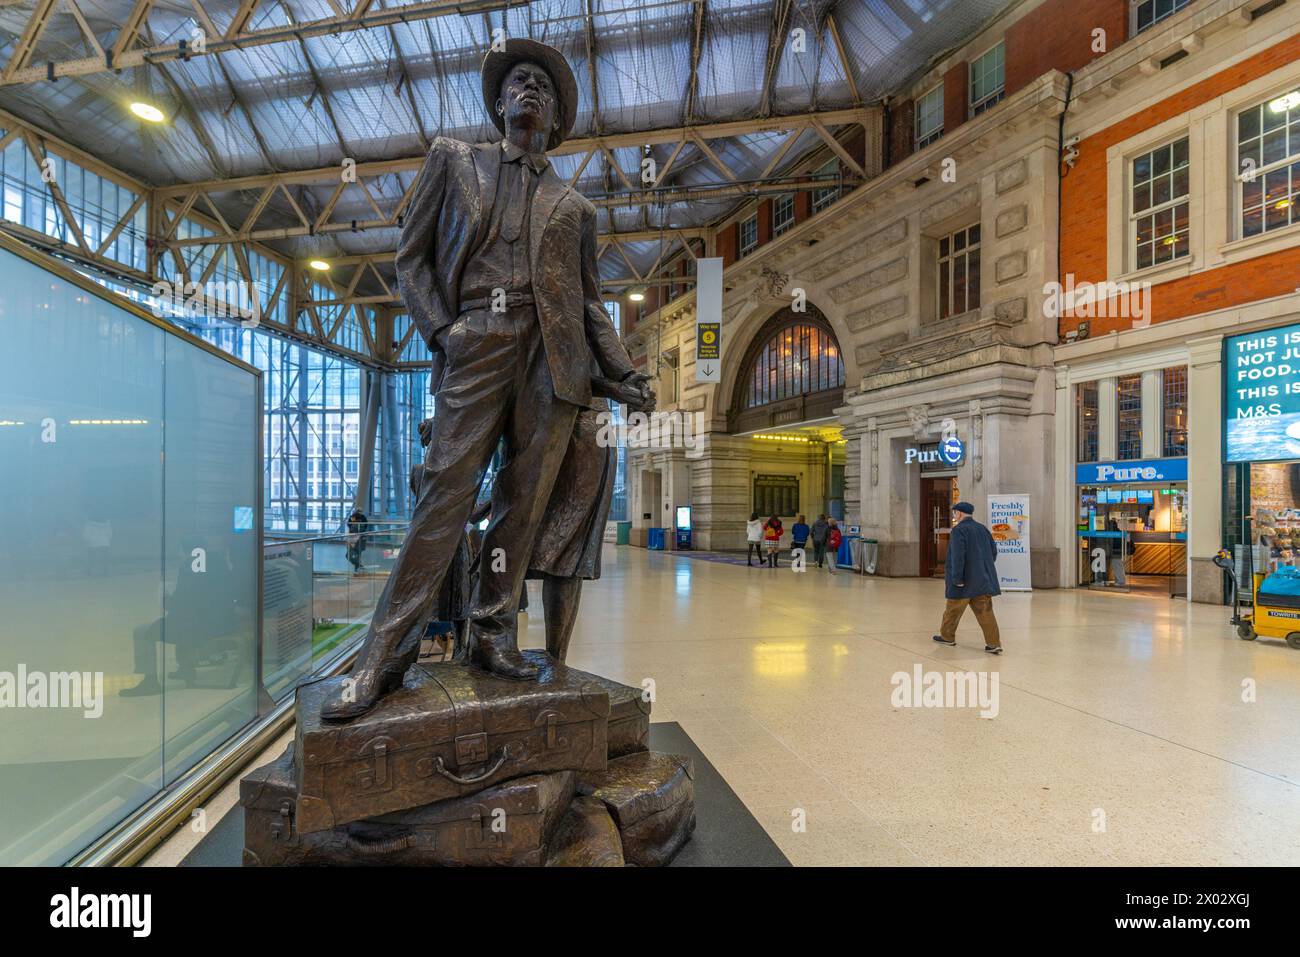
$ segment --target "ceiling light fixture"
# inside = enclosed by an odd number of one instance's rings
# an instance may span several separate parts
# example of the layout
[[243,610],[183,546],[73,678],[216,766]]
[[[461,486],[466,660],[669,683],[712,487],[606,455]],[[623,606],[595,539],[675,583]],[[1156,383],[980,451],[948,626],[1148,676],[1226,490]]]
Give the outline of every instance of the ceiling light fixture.
[[639,303],[645,300],[645,294],[640,291],[635,291],[630,293],[628,297],[630,301]]
[[308,264],[311,269],[321,272],[325,272],[330,270],[330,264],[326,261],[319,259],[311,259]]
[[165,121],[165,115],[159,108],[151,104],[140,101],[136,101],[131,103],[129,108],[134,115],[142,119],[150,122],[159,123]]

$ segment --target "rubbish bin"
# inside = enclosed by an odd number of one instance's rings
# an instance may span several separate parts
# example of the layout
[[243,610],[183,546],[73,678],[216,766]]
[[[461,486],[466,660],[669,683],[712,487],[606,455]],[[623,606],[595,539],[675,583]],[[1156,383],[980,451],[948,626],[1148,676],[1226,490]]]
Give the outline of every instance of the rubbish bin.
[[648,530],[648,538],[647,547],[652,550],[664,550],[665,546],[665,529],[661,527],[657,528],[653,527]]
[[859,568],[863,574],[875,574],[878,560],[878,541],[871,539],[863,539],[861,543]]
[[632,524],[630,521],[618,521],[616,524],[616,545],[630,545],[630,536]]
[[854,543],[858,540],[859,536],[853,535],[843,535],[840,546],[837,551],[836,558],[837,567],[853,568],[853,555]]

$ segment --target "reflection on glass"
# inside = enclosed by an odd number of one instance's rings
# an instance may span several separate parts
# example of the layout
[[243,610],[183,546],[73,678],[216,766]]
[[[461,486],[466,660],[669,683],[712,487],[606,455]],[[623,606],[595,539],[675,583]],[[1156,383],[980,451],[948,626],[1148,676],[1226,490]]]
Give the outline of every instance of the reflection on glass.
[[7,506],[0,560],[0,820],[0,864],[60,864],[126,817],[250,715],[253,674],[248,664],[256,638],[256,531],[235,532],[236,507],[256,506],[256,375],[216,357],[5,248],[0,255],[0,422],[0,492]]

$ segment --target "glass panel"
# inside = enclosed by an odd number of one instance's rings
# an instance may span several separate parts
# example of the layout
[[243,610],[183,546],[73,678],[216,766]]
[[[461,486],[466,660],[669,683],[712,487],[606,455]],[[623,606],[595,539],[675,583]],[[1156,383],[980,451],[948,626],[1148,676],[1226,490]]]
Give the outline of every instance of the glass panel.
[[1099,427],[1098,410],[1098,383],[1094,381],[1080,384],[1076,388],[1077,426],[1078,445],[1077,450],[1077,461],[1083,463],[1096,461],[1098,456]]
[[162,616],[137,635],[146,659],[158,655],[157,674],[166,688],[164,714],[165,780],[170,784],[256,716],[256,641],[259,616],[257,581],[259,563],[256,507],[260,496],[256,438],[261,404],[257,379],[244,370],[176,338],[166,338],[166,413],[164,498],[167,521],[164,533],[163,575],[166,589]]
[[1120,376],[1117,381],[1117,458],[1123,460],[1141,458],[1141,374]]
[[1238,117],[1238,139],[1241,144],[1258,136],[1261,131],[1261,107],[1257,106],[1243,111]]
[[0,746],[0,864],[59,864],[152,796],[162,784],[161,697],[121,698],[118,692],[135,684],[134,630],[162,615],[159,576],[163,530],[163,330],[6,251],[0,251],[0,286],[6,293],[0,324],[6,343],[0,357],[0,493],[13,507],[6,521],[0,571],[0,672],[10,694],[23,693],[25,708],[6,708]]

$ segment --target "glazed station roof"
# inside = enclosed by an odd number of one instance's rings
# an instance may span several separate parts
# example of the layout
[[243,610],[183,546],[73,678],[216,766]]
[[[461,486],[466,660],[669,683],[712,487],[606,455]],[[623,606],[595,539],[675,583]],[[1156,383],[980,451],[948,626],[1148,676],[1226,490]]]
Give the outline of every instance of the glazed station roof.
[[[396,217],[432,136],[445,135],[475,141],[495,137],[479,92],[479,65],[495,30],[545,41],[565,53],[577,78],[580,102],[569,151],[554,157],[555,169],[601,206],[601,234],[632,234],[602,255],[601,271],[609,281],[646,270],[691,232],[718,222],[758,190],[791,184],[784,172],[870,104],[905,84],[1012,2],[1006,0],[427,0],[18,0],[0,6],[3,70],[0,74],[0,107],[155,187],[206,183],[199,212],[214,206],[224,220],[288,255],[322,257],[374,253],[381,272],[397,238]],[[131,102],[156,104],[168,121],[150,124],[129,112]],[[358,182],[339,185],[338,168],[348,158],[358,163]],[[655,160],[653,190],[644,190],[639,175],[646,155]]]

